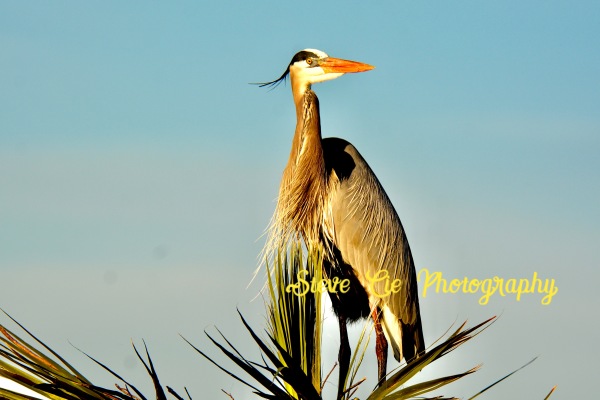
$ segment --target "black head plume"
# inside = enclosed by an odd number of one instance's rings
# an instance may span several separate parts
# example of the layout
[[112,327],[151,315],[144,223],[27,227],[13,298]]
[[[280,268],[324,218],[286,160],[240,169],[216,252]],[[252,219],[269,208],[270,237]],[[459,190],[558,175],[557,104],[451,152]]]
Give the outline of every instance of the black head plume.
[[294,55],[285,72],[277,79],[269,82],[261,83],[254,83],[260,87],[268,87],[272,89],[276,87],[280,84],[286,80],[290,72],[290,68],[294,63],[307,60],[309,58],[319,58],[319,56],[313,52],[305,50],[302,50]]
[[283,82],[286,81],[287,77],[289,74],[290,70],[289,65],[288,67],[284,73],[277,79],[269,82],[261,83],[255,83],[260,87],[268,87],[272,89],[273,89]]

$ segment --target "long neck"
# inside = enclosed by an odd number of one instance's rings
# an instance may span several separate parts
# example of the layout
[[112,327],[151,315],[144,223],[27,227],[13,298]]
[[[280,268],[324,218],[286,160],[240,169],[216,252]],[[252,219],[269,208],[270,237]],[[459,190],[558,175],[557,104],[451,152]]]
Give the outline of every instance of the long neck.
[[276,228],[286,241],[293,236],[300,236],[308,243],[317,242],[323,219],[323,212],[326,195],[326,172],[321,139],[319,108],[318,98],[314,92],[308,88],[299,97],[294,90],[294,98],[296,106],[297,123],[289,159],[283,174],[280,190],[275,221]]

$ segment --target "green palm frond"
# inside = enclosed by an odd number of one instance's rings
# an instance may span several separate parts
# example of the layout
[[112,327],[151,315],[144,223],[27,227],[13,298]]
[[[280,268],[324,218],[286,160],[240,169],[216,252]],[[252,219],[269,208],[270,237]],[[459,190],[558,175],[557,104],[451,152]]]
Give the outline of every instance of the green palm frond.
[[[220,369],[240,382],[251,388],[260,397],[268,399],[293,399],[318,400],[322,398],[313,385],[311,380],[302,369],[302,363],[297,359],[291,356],[277,341],[274,337],[268,335],[269,342],[262,341],[238,311],[242,322],[266,358],[262,363],[253,362],[245,358],[226,338],[223,334],[219,331],[227,347],[214,339],[207,333],[208,338],[231,360],[254,379],[254,380],[264,388],[259,390],[256,386],[226,369],[193,344],[184,338],[196,351]],[[290,393],[286,389],[287,384],[293,389],[294,393]],[[273,346],[275,350],[271,350]]]
[[371,336],[374,329],[373,324],[364,324],[360,335],[358,339],[351,357],[348,374],[344,383],[344,391],[347,395],[346,398],[350,399],[358,388],[358,385],[365,381],[365,377],[358,381],[357,380],[357,375],[364,359]]
[[[146,398],[139,390],[102,363],[83,353],[122,382],[126,386],[115,385],[118,390],[103,388],[95,385],[85,377],[63,358],[8,314],[2,310],[5,314],[39,345],[44,351],[40,350],[21,338],[4,326],[0,324],[0,376],[19,384],[36,393],[52,400],[145,400]],[[146,351],[147,363],[142,357],[134,345],[134,351],[146,369],[155,386],[154,398],[158,400],[167,400],[166,394],[161,385],[145,343],[144,347]],[[0,388],[0,398],[10,400],[28,400],[37,398]],[[167,386],[167,392],[177,399],[182,399],[174,390]]]
[[405,387],[408,382],[412,378],[425,367],[454,350],[474,337],[491,323],[496,318],[494,317],[471,328],[464,330],[465,322],[442,343],[429,350],[424,354],[418,358],[414,359],[390,377],[378,388],[369,396],[367,400],[392,400],[409,399],[430,392],[472,373],[476,371],[479,367],[475,367],[465,372],[453,375],[447,376]]
[[[289,288],[299,288],[303,283],[299,282],[298,273],[304,271],[303,279],[309,283],[313,277],[319,283],[321,278],[322,253],[310,248],[305,259],[301,246],[297,243],[278,255],[271,268],[267,264],[267,282],[268,296],[265,301],[268,313],[266,339],[261,339],[249,325],[239,312],[242,322],[263,354],[262,363],[248,360],[221,334],[226,344],[220,343],[207,334],[210,340],[231,360],[250,376],[250,380],[245,379],[223,367],[201,350],[191,345],[201,354],[217,367],[254,390],[259,397],[270,399],[295,399],[322,400],[321,361],[320,357],[322,328],[321,291],[303,291],[300,296]],[[428,399],[422,396],[477,371],[478,366],[463,372],[418,383],[411,384],[414,377],[423,369],[456,349],[490,326],[495,316],[468,329],[465,322],[443,341],[402,367],[371,393],[366,400],[389,400]],[[357,381],[358,371],[365,357],[367,345],[373,329],[371,323],[366,323],[356,344],[351,360],[351,366],[347,377],[339,377],[345,380],[344,399],[351,399],[362,379]],[[478,393],[475,397],[512,375],[514,371]],[[429,399],[433,400],[456,399],[451,397],[436,396]],[[258,389],[253,381],[258,382],[262,388]]]
[[[322,276],[322,253],[317,249],[311,249],[307,254],[306,269],[303,260],[304,256],[300,244],[290,247],[289,258],[286,252],[283,257],[279,254],[274,264],[274,270],[270,271],[267,263],[267,280],[269,297],[266,302],[268,317],[268,331],[270,335],[287,354],[279,354],[282,361],[287,355],[300,360],[302,369],[312,382],[314,387],[320,392],[321,385],[321,346],[322,318],[321,293],[311,291],[307,282],[321,282]],[[289,392],[293,395],[293,388],[288,387]]]
[[[91,389],[92,384],[67,362],[9,315],[2,310],[6,315],[47,351],[59,361],[56,361],[31,345],[5,327],[0,324],[0,376],[11,380],[22,385],[36,393],[51,399],[109,399]],[[8,399],[21,399],[29,397],[13,393],[4,394]]]
[[468,399],[468,400],[472,400],[476,398],[491,388],[503,381],[511,376],[515,373],[524,368],[535,361],[538,358],[536,357],[531,360],[522,366],[501,378],[496,381],[480,391],[476,394]]
[[[248,387],[260,398],[272,400],[323,400],[323,389],[321,350],[323,311],[321,287],[322,273],[322,252],[318,249],[304,249],[299,243],[282,252],[267,270],[267,283],[268,295],[265,300],[267,312],[267,328],[260,338],[238,310],[242,323],[263,356],[259,362],[249,360],[217,329],[221,339],[217,340],[207,333],[208,339],[245,374],[233,373],[184,338],[196,351],[218,368]],[[36,393],[53,400],[147,400],[143,393],[107,366],[83,352],[89,358],[120,381],[123,387],[116,385],[116,390],[96,386],[69,363],[10,316],[4,313],[30,337],[30,343],[0,324],[0,376],[22,385]],[[410,399],[433,400],[456,399],[452,397],[422,397],[476,371],[478,367],[462,372],[417,383],[412,383],[419,372],[473,338],[491,325],[495,317],[469,328],[462,324],[458,329],[445,334],[447,339],[427,350],[424,354],[401,367],[380,386],[367,396],[365,400],[406,400]],[[357,379],[373,329],[372,323],[366,322],[352,354],[348,376],[339,378],[343,380],[345,400],[353,399],[358,387],[365,379]],[[168,386],[163,387],[144,341],[145,358],[133,344],[135,353],[142,363],[154,385],[154,392],[151,397],[160,400],[167,400],[169,395],[178,400],[184,399]],[[31,400],[35,397],[0,388],[0,399],[15,400]],[[530,364],[533,360],[480,391],[468,400],[474,399]],[[306,283],[313,280],[317,283],[306,291]],[[553,387],[543,400],[548,400],[557,387]],[[303,287],[302,296],[292,289]],[[192,400],[186,388],[187,398]]]
[[548,400],[555,390],[556,390],[557,386],[554,386],[550,391],[546,397],[545,396],[544,400]]

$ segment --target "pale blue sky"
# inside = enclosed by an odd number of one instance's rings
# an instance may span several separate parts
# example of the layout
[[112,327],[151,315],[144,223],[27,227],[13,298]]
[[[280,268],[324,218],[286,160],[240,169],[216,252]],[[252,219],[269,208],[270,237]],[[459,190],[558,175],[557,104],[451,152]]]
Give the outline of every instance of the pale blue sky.
[[314,86],[320,100],[324,135],[345,137],[357,147],[381,179],[407,230],[418,268],[442,271],[447,278],[530,277],[535,270],[543,278],[555,278],[560,291],[549,306],[540,306],[540,296],[493,298],[487,306],[477,305],[478,295],[431,295],[421,299],[426,341],[431,344],[454,320],[476,322],[500,313],[500,321],[431,374],[462,371],[483,362],[483,370],[442,392],[466,397],[539,354],[539,360],[495,390],[489,398],[542,398],[554,384],[560,385],[555,398],[572,398],[590,393],[597,331],[600,200],[600,3],[589,1],[510,1],[242,2],[101,3],[5,1],[0,6],[0,305],[102,385],[113,382],[69,345],[68,340],[128,376],[142,387],[150,388],[140,365],[133,361],[129,340],[146,339],[165,384],[188,387],[194,398],[222,398],[221,387],[243,399],[244,389],[191,352],[178,336],[179,332],[204,349],[213,350],[202,331],[216,325],[241,347],[250,343],[237,322],[237,305],[259,329],[263,322],[260,300],[250,303],[259,285],[245,289],[255,267],[289,150],[295,119],[289,84],[270,91],[247,84],[278,78],[295,52],[308,47],[375,65],[375,70]]

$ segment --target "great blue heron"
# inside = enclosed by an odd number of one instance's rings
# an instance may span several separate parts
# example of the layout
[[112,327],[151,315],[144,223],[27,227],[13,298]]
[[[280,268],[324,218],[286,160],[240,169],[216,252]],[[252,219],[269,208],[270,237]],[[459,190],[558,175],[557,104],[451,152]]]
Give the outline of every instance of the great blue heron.
[[344,379],[349,368],[350,352],[346,323],[372,316],[375,325],[379,383],[384,382],[386,373],[388,342],[391,343],[395,359],[409,361],[424,351],[424,344],[419,307],[417,281],[413,259],[404,229],[394,207],[371,169],[353,145],[343,139],[335,138],[322,139],[318,98],[311,88],[312,84],[337,78],[347,73],[368,71],[375,68],[367,64],[334,58],[319,50],[307,49],[295,54],[286,70],[280,78],[260,86],[275,86],[290,76],[296,110],[297,122],[290,155],[280,186],[277,206],[271,229],[271,246],[274,240],[283,243],[295,236],[301,236],[309,247],[316,244],[324,247],[324,274],[329,278],[338,277],[351,280],[351,290],[347,293],[330,293],[333,309],[338,317],[341,341],[339,355],[340,379]]

